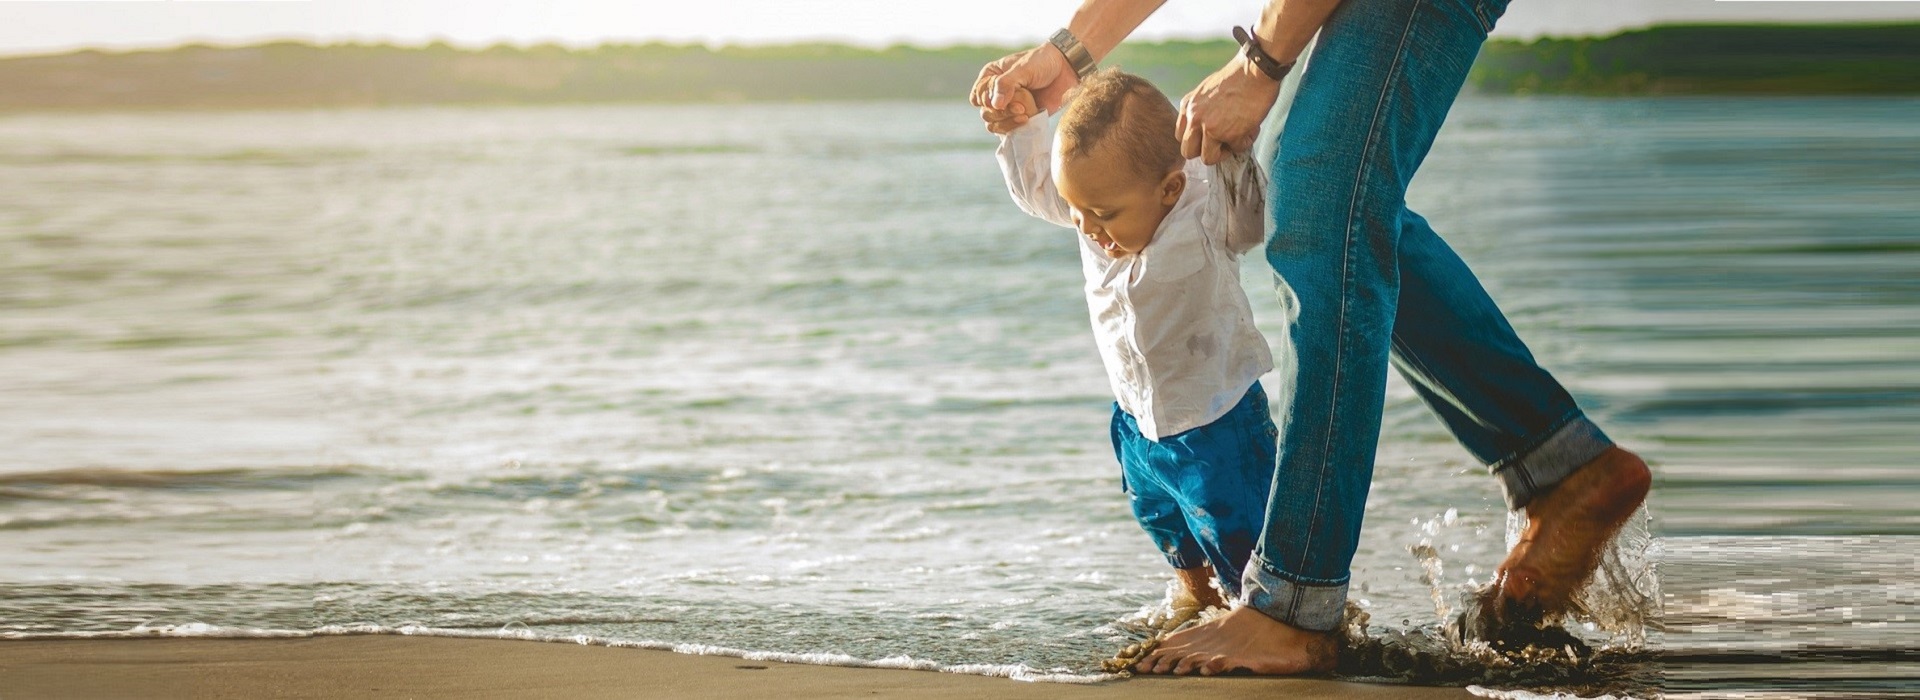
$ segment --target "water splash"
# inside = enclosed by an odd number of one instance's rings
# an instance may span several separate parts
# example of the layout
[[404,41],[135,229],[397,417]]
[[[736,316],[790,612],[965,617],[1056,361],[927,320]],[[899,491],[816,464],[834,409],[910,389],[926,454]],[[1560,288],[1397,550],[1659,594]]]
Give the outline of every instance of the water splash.
[[1594,575],[1574,598],[1572,616],[1586,621],[1632,646],[1644,646],[1648,629],[1658,627],[1663,613],[1656,544],[1656,539],[1651,535],[1652,517],[1648,509],[1643,505],[1628,521],[1603,553]]
[[[1444,562],[1431,538],[1439,528],[1453,525],[1455,510],[1422,525],[1426,537],[1407,548],[1420,566],[1422,583],[1427,584],[1439,623],[1400,630],[1371,626],[1369,612],[1350,602],[1342,630],[1345,637],[1339,675],[1426,684],[1485,685],[1574,692],[1585,697],[1609,692],[1644,695],[1657,690],[1659,677],[1645,639],[1648,628],[1658,624],[1660,594],[1650,516],[1643,507],[1609,544],[1592,579],[1578,593],[1571,610],[1561,618],[1517,625],[1500,622],[1508,617],[1495,614],[1494,585],[1446,584]],[[1509,514],[1507,542],[1510,548],[1526,525],[1525,516]],[[1578,634],[1561,625],[1575,623]]]
[[[1437,615],[1434,621],[1402,629],[1372,625],[1370,612],[1350,600],[1340,630],[1342,651],[1336,675],[1352,679],[1428,685],[1473,686],[1499,697],[1551,697],[1538,693],[1602,696],[1642,697],[1657,694],[1661,680],[1653,651],[1646,647],[1647,625],[1657,624],[1659,593],[1649,515],[1642,508],[1609,545],[1592,580],[1583,588],[1572,611],[1562,618],[1527,627],[1496,626],[1489,611],[1494,599],[1492,585],[1446,584],[1445,565],[1431,537],[1455,522],[1455,511],[1424,523],[1424,538],[1407,548],[1420,565],[1422,581],[1428,585]],[[1176,581],[1169,580],[1164,598],[1112,623],[1105,628],[1134,640],[1101,667],[1109,673],[1127,674],[1132,662],[1151,650],[1169,632],[1211,620],[1226,611],[1218,609],[1199,610]],[[1560,624],[1578,621],[1579,635]],[[1526,689],[1521,691],[1487,690],[1487,686]],[[1515,691],[1526,695],[1496,695]]]
[[[1445,512],[1426,519],[1412,519],[1418,541],[1404,548],[1414,558],[1418,573],[1418,581],[1425,588],[1434,611],[1432,622],[1443,624],[1452,617],[1457,586],[1449,586],[1446,575],[1447,565],[1441,553],[1443,548],[1449,551],[1459,551],[1461,543],[1444,544],[1454,539],[1452,529],[1462,524],[1458,508],[1448,507]],[[1474,582],[1471,577],[1475,569],[1473,565],[1469,564],[1461,569],[1469,578],[1462,586],[1471,586]],[[1360,601],[1361,608],[1372,608],[1368,601]],[[1366,591],[1369,587],[1362,583],[1357,590]],[[1405,624],[1415,624],[1409,619]]]

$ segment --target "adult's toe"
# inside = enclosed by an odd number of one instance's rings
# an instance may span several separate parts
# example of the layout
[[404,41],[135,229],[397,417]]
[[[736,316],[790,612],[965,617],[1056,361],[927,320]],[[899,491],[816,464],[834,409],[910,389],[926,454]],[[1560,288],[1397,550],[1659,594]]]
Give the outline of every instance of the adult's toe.
[[1152,675],[1166,674],[1171,668],[1174,662],[1165,651],[1157,649],[1148,656],[1137,663],[1135,667],[1137,672]]

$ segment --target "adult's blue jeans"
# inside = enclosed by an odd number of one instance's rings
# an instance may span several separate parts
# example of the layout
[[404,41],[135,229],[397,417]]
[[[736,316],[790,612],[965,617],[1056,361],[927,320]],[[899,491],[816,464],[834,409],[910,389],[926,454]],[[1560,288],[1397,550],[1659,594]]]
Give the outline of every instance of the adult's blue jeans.
[[1471,272],[1422,217],[1406,208],[1405,193],[1463,84],[1469,68],[1508,0],[1346,0],[1322,27],[1276,149],[1270,198],[1275,227],[1266,253],[1297,316],[1291,327],[1297,374],[1286,413],[1264,533],[1242,578],[1243,602],[1278,620],[1307,630],[1331,630],[1340,623],[1372,474],[1390,361],[1468,450],[1491,466],[1511,508],[1519,509],[1613,444],[1533,357]]

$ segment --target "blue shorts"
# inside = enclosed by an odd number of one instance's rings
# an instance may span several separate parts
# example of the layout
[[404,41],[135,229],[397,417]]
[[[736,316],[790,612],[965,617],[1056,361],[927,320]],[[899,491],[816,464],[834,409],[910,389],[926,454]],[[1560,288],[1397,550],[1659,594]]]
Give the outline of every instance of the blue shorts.
[[1115,405],[1111,426],[1112,443],[1122,468],[1123,488],[1130,496],[1132,509],[1139,523],[1174,568],[1187,569],[1210,563],[1224,591],[1230,596],[1239,595],[1241,575],[1262,532],[1275,470],[1278,430],[1270,414],[1265,393],[1257,381],[1234,407],[1214,422],[1152,442],[1141,434],[1134,418]]

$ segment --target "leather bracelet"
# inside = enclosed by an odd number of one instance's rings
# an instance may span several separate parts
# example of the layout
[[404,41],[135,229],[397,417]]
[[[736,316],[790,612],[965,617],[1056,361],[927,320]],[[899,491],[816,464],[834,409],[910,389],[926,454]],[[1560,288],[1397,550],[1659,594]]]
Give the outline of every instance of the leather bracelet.
[[1260,46],[1258,38],[1249,31],[1236,25],[1233,29],[1233,37],[1242,46],[1242,54],[1265,75],[1276,82],[1282,81],[1293,67],[1292,63],[1282,64],[1272,57]]
[[1059,50],[1066,58],[1079,79],[1085,80],[1098,68],[1090,53],[1068,29],[1063,27],[1049,37],[1048,42]]

